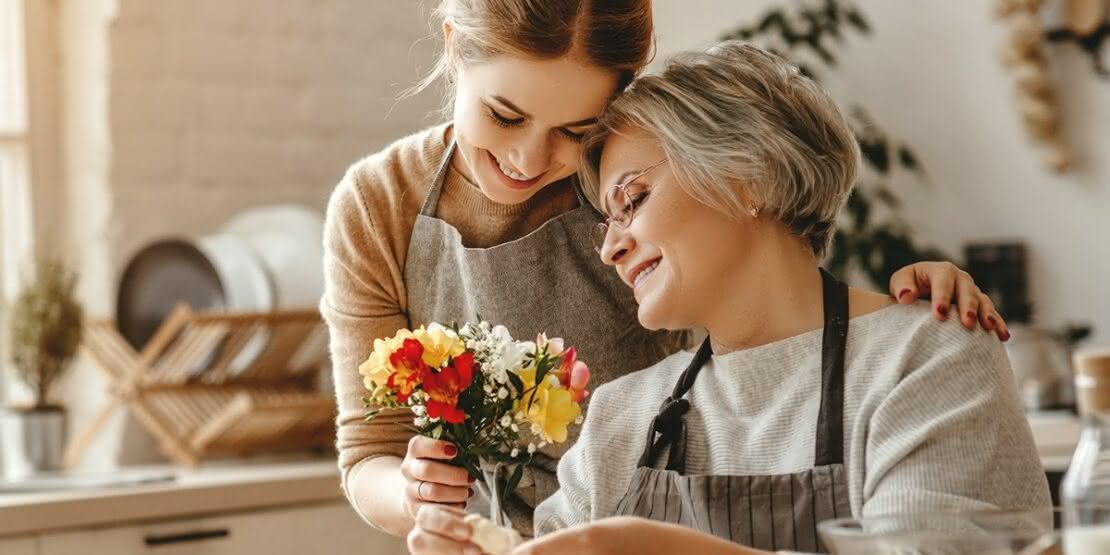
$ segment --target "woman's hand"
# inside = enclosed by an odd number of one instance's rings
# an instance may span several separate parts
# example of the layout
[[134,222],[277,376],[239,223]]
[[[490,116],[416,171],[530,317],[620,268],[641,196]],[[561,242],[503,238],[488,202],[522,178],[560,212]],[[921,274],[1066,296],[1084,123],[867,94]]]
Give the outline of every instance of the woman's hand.
[[434,504],[423,504],[417,512],[414,527],[407,537],[408,548],[413,555],[431,554],[442,555],[482,555],[482,550],[470,542],[472,528],[463,519],[467,514],[458,509]]
[[750,549],[686,527],[634,517],[611,517],[558,531],[523,544],[513,551],[511,555],[548,555],[572,553],[579,555],[653,554],[694,553],[701,555],[759,555],[767,552]]
[[472,491],[469,486],[472,480],[465,469],[442,462],[452,460],[457,454],[457,447],[450,443],[421,436],[414,436],[410,441],[406,455],[401,464],[400,471],[406,482],[402,504],[403,510],[411,517],[415,519],[422,506],[441,506],[445,505],[463,508]]
[[938,319],[947,320],[952,302],[956,302],[958,310],[957,314],[962,324],[970,330],[974,330],[977,324],[989,331],[994,331],[1002,341],[1007,341],[1010,336],[1007,326],[996,310],[990,298],[979,289],[970,275],[949,262],[921,262],[904,267],[893,274],[890,281],[890,292],[900,304],[911,304],[919,298],[931,298],[933,311]]

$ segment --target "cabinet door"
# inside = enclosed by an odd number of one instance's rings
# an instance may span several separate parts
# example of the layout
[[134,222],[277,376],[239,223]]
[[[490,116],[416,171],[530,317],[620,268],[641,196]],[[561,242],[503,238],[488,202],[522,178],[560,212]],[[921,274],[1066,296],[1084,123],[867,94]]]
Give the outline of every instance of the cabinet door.
[[253,554],[276,555],[300,555],[305,553],[401,555],[407,553],[403,539],[394,538],[368,527],[345,502],[252,513],[240,513],[196,519],[93,530],[76,531],[45,535],[41,539],[41,555],[248,555]]
[[31,537],[12,538],[0,539],[0,554],[5,555],[38,555],[36,539]]

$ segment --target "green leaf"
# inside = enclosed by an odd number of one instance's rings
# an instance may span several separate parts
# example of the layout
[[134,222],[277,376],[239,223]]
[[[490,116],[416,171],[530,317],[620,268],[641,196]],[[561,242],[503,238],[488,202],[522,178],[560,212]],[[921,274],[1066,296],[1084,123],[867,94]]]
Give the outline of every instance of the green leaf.
[[523,380],[517,375],[513,372],[509,371],[511,372],[507,372],[508,378],[515,391],[514,397],[520,395],[524,392],[525,388]]
[[444,430],[441,425],[437,425],[436,427],[431,430],[431,437],[438,440],[442,437]]
[[905,168],[912,171],[920,171],[920,167],[917,159],[913,152],[908,147],[901,145],[897,149],[898,153],[898,157],[901,165]]
[[504,487],[500,487],[498,493],[501,500],[501,507],[506,507],[508,497],[514,492],[521,481],[525,465],[523,464],[517,464],[514,471],[507,482],[505,483]]

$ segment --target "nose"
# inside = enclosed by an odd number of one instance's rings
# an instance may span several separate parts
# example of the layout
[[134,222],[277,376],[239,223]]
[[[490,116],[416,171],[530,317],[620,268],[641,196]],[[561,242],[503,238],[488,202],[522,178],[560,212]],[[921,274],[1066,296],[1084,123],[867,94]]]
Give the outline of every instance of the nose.
[[628,230],[618,225],[609,225],[607,231],[605,238],[599,253],[603,263],[611,266],[615,266],[635,248],[635,242]]
[[537,132],[531,134],[518,144],[517,148],[513,153],[511,161],[518,171],[524,173],[526,177],[533,178],[543,173],[549,168],[553,154],[550,133]]

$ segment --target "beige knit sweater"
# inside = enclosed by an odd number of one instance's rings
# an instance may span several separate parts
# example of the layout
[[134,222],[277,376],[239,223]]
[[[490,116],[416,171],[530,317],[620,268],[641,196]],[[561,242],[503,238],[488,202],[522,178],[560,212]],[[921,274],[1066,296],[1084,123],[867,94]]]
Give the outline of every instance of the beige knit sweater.
[[[354,164],[335,188],[328,205],[324,239],[326,288],[320,308],[328,327],[338,410],[337,446],[344,491],[352,469],[358,462],[382,455],[403,456],[412,433],[401,426],[412,421],[407,411],[381,415],[371,423],[366,423],[362,399],[366,394],[357,366],[369,355],[374,339],[392,335],[400,328],[408,327],[406,287],[404,281],[405,262],[413,226],[451,138],[451,125],[443,124],[409,136]],[[457,228],[467,247],[485,248],[522,237],[552,218],[578,206],[575,193],[567,181],[550,185],[526,202],[516,205],[500,205],[491,201],[453,167],[447,175],[436,216]]]

